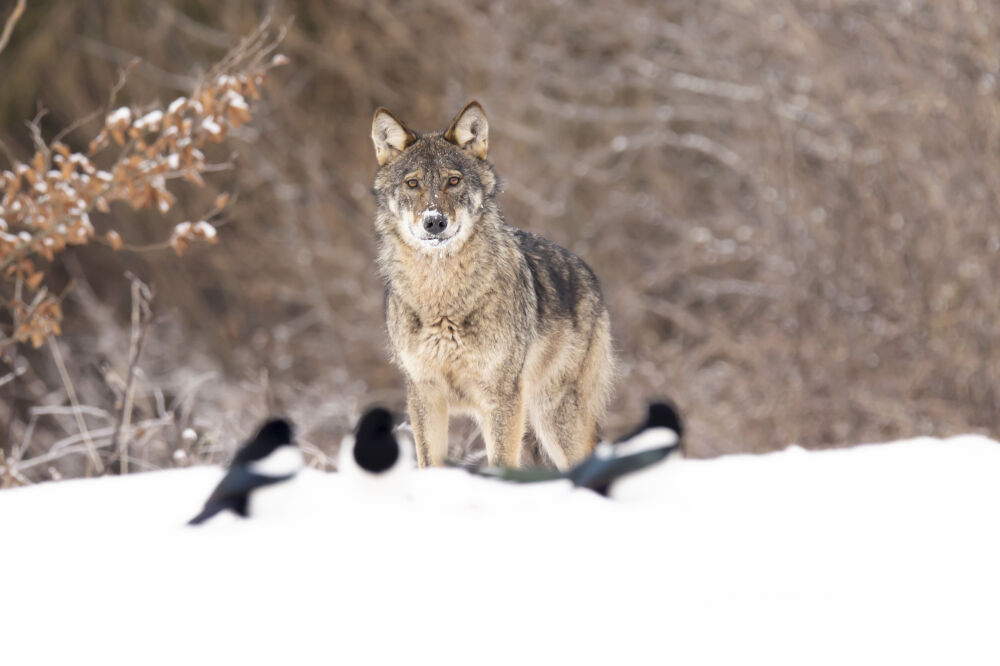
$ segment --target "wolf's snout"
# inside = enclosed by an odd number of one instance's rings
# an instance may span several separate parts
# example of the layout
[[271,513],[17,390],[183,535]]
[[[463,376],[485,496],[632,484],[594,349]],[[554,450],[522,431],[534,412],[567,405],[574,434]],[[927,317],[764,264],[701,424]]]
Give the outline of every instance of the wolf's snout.
[[448,219],[443,214],[436,214],[434,215],[427,215],[423,217],[423,227],[426,232],[432,235],[439,235],[448,227]]

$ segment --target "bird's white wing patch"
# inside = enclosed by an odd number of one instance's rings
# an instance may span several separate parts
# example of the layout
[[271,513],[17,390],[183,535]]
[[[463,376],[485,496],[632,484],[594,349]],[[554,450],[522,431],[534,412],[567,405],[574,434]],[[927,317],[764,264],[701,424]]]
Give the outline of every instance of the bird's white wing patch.
[[627,455],[662,447],[671,446],[678,442],[677,434],[674,430],[664,427],[657,427],[644,430],[629,440],[615,444],[613,448],[615,456]]
[[263,476],[276,477],[286,476],[297,473],[302,467],[304,463],[301,452],[297,446],[292,445],[280,446],[265,458],[249,463],[246,467],[252,472]]

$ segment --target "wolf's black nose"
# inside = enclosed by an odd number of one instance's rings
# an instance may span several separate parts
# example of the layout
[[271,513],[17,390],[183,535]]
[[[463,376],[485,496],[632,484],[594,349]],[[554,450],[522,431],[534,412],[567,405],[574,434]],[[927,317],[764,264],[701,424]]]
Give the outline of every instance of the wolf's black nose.
[[434,215],[428,215],[423,218],[423,227],[428,234],[437,235],[443,232],[448,227],[448,220],[443,214],[436,214]]

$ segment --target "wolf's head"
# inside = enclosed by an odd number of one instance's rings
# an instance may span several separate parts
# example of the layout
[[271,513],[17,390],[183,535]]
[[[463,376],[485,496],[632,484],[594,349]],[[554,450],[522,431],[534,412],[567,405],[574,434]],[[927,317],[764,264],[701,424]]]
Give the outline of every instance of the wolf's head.
[[386,226],[408,245],[418,250],[435,253],[448,253],[460,247],[474,232],[488,209],[492,209],[498,180],[486,158],[488,139],[488,123],[482,107],[476,102],[470,102],[443,133],[418,134],[409,129],[386,109],[378,108],[373,119],[372,137],[379,166],[374,185],[380,225]]

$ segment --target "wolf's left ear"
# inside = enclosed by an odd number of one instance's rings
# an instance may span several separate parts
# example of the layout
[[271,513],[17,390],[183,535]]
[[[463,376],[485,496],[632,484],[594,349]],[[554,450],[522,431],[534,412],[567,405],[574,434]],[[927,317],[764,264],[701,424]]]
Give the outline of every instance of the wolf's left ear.
[[477,101],[472,101],[459,113],[443,136],[447,140],[469,152],[481,160],[486,158],[488,143],[488,123],[484,111]]
[[384,107],[380,107],[375,113],[372,126],[372,137],[379,166],[383,166],[397,157],[410,145],[417,140],[417,136],[402,123],[398,120]]

